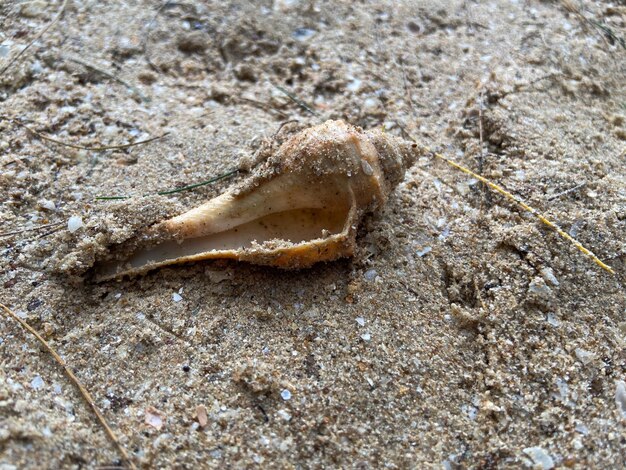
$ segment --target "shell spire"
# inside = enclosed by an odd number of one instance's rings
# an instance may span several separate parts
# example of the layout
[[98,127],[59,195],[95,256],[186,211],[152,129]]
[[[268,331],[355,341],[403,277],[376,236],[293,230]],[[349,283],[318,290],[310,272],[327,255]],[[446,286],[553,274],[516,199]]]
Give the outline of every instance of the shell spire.
[[97,267],[97,279],[102,280],[142,273],[162,266],[206,259],[230,258],[256,264],[296,269],[309,267],[320,261],[329,261],[353,255],[356,239],[356,228],[363,215],[381,208],[396,185],[403,179],[406,169],[413,164],[418,153],[414,144],[404,142],[377,130],[366,131],[341,121],[328,121],[293,135],[246,180],[219,196],[187,212],[158,224],[150,231],[156,235],[152,245],[137,250],[124,260],[107,262]]

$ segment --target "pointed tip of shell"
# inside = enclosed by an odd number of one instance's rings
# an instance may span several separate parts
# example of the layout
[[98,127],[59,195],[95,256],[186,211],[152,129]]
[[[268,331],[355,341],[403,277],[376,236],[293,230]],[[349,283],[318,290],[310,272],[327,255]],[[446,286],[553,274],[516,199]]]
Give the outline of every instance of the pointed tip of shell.
[[379,130],[366,131],[366,133],[369,139],[375,147],[379,155],[381,166],[387,182],[391,189],[404,179],[405,172],[415,163],[418,155],[417,144],[400,140]]

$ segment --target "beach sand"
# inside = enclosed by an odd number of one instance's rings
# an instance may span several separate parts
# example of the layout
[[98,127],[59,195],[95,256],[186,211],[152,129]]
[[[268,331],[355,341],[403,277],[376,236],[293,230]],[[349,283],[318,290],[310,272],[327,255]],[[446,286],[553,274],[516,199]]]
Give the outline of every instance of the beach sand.
[[[85,385],[139,468],[550,468],[618,468],[626,466],[626,152],[625,7],[588,1],[578,15],[563,2],[369,1],[98,2],[70,0],[61,19],[0,78],[0,232],[21,232],[0,238],[0,300],[44,335]],[[158,270],[138,278],[95,283],[90,269],[117,245],[141,235],[150,225],[199,205],[247,176],[243,174],[192,190],[162,197],[153,193],[200,182],[254,160],[286,120],[296,120],[281,129],[281,136],[332,118],[370,129],[384,125],[387,133],[403,137],[402,128],[433,149],[497,182],[554,220],[615,270],[612,276],[531,215],[468,176],[431,157],[422,157],[408,172],[381,212],[367,217],[360,226],[355,257],[299,271],[285,271],[226,261],[201,262]],[[90,409],[48,353],[10,317],[0,315],[0,468],[95,468],[123,463]],[[6,62],[55,16],[62,2],[8,2],[0,5],[0,61]],[[45,141],[6,118],[15,119],[48,137],[83,146],[117,145],[170,133],[160,140],[130,148],[105,151],[73,149]],[[96,196],[133,196],[121,201],[101,201]],[[280,88],[292,93],[316,114],[294,102]]]

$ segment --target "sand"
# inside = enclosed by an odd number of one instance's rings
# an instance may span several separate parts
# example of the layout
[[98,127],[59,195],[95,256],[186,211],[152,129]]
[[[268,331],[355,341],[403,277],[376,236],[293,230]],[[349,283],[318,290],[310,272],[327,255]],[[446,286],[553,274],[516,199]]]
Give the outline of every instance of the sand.
[[[42,333],[82,380],[139,468],[265,467],[274,468],[487,468],[526,467],[616,468],[626,466],[626,295],[626,62],[624,6],[587,2],[577,15],[560,2],[332,2],[286,0],[247,2],[105,2],[70,0],[63,18],[0,78],[0,207],[1,233],[26,230],[0,239],[1,301]],[[158,270],[138,278],[95,284],[89,269],[116,245],[134,238],[152,224],[196,206],[244,178],[244,174],[190,191],[159,197],[153,193],[203,181],[260,158],[283,122],[298,119],[280,131],[288,133],[333,118],[402,136],[402,127],[428,146],[485,175],[545,213],[609,264],[617,274],[606,273],[533,217],[446,164],[424,156],[412,167],[381,213],[367,217],[360,226],[355,257],[291,272],[219,260]],[[52,359],[15,321],[0,315],[0,468],[93,468],[123,463],[84,401]],[[0,5],[0,61],[7,61],[56,15],[61,2],[8,2]],[[161,140],[128,149],[93,151],[68,148],[40,139],[6,118],[17,119],[48,137],[85,146],[114,145],[170,133]],[[309,105],[314,115],[287,97],[278,85]],[[96,196],[133,196],[122,201],[100,201]],[[51,222],[58,226],[28,231]]]

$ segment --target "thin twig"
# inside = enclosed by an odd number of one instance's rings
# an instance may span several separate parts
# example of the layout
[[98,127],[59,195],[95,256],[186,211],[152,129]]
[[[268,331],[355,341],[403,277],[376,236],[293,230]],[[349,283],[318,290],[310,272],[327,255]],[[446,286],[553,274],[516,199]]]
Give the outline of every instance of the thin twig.
[[15,119],[1,115],[0,118],[5,119],[19,126],[24,128],[30,132],[43,140],[67,147],[84,150],[93,151],[101,151],[123,149],[152,142],[161,139],[169,134],[168,132],[161,135],[143,140],[125,144],[109,146],[104,146],[90,147],[64,142],[47,136],[29,127]]
[[10,232],[0,233],[0,237],[3,237],[15,235],[30,231],[35,231],[43,229],[57,226],[62,224],[65,222],[61,221],[63,222],[59,222],[51,223],[30,228],[25,228],[18,230],[12,231]]
[[547,198],[548,201],[551,201],[561,197],[572,193],[582,188],[586,185],[586,181],[581,183],[573,187],[556,194],[553,195]]
[[611,274],[615,274],[614,270],[599,259],[595,254],[585,247],[578,241],[545,216],[535,209],[527,204],[520,198],[514,195],[500,186],[492,182],[486,178],[453,161],[438,153],[429,150],[425,148],[427,152],[449,164],[451,166],[477,179],[491,188],[517,204],[525,210],[533,215],[547,226],[556,231],[559,235],[572,243],[578,250],[584,254],[596,264]]
[[147,104],[150,100],[150,99],[144,95],[134,86],[124,80],[113,74],[105,70],[90,63],[86,62],[81,59],[75,57],[69,56],[62,56],[63,59],[82,65],[87,68],[99,73],[123,85],[134,94],[142,101]]
[[273,86],[281,92],[283,93],[294,102],[302,108],[311,114],[317,117],[320,117],[320,114],[318,113],[303,101],[295,95],[284,88],[278,85],[272,83],[272,87]]
[[136,468],[125,448],[121,443],[112,429],[108,424],[103,415],[97,406],[93,398],[86,388],[82,384],[66,363],[61,357],[39,333],[32,327],[18,316],[4,304],[0,303],[0,307],[14,320],[16,321],[25,329],[36,338],[53,357],[56,362],[61,366],[72,383],[77,387],[84,399],[88,404],[96,416],[99,422],[104,429],[109,438],[117,448],[123,459],[132,470]]
[[[163,191],[151,194],[145,194],[141,197],[148,197],[158,195],[169,195],[181,192],[190,190],[213,183],[229,177],[236,174],[241,170],[238,169],[233,169],[228,172],[218,176],[202,182],[170,190]],[[99,200],[123,200],[131,198],[131,196],[101,196],[94,199]]]
[[562,237],[570,242],[581,252],[585,255],[597,265],[611,274],[615,274],[614,270],[599,259],[595,254],[585,247],[582,244],[537,210],[527,204],[519,197],[514,195],[499,185],[471,170],[438,153],[431,150],[422,144],[409,133],[400,126],[403,131],[414,143],[420,147],[418,151],[422,154],[429,154],[445,162],[449,165],[477,179],[497,192],[514,202],[523,209],[536,217],[544,224],[556,232]]
[[58,12],[51,22],[40,31],[24,48],[0,70],[0,76],[4,74],[30,47],[38,40],[55,24],[60,20],[63,15],[69,0],[64,0],[62,5]]
[[279,134],[283,128],[285,126],[291,123],[297,123],[300,121],[297,119],[292,119],[283,122],[282,121],[278,128],[276,132],[272,135],[272,139],[276,139],[276,138]]
[[248,103],[252,105],[269,113],[271,111],[275,112],[284,118],[288,118],[288,114],[277,108],[268,103],[266,103],[249,98],[242,97],[237,98],[244,103]]

